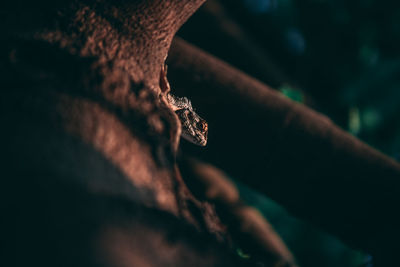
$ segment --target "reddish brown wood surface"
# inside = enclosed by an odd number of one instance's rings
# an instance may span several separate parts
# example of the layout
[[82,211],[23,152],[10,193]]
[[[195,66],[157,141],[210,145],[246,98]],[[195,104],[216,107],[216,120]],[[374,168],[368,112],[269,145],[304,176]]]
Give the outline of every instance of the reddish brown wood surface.
[[176,30],[204,1],[78,1],[50,3],[38,1],[32,11],[31,4],[20,1],[6,7],[9,13],[5,18],[8,26],[0,45],[0,81],[2,85],[1,112],[1,159],[3,163],[1,185],[2,209],[4,217],[1,233],[7,249],[0,265],[9,266],[198,266],[242,266],[251,262],[243,263],[229,246],[225,232],[212,207],[207,203],[196,200],[185,186],[175,165],[175,155],[180,126],[174,113],[159,100],[159,77],[170,43]]

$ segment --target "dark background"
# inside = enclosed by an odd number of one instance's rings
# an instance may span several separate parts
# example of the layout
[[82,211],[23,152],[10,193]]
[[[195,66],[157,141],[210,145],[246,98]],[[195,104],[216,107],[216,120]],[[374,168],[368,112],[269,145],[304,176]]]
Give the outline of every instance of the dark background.
[[[177,34],[185,39],[273,87],[294,100],[305,104],[327,115],[342,128],[379,150],[396,159],[400,159],[400,124],[398,117],[400,110],[400,2],[387,0],[361,0],[357,1],[331,0],[209,0],[183,27]],[[291,217],[281,208],[269,200],[259,196],[241,185],[243,195],[249,202],[257,206],[273,224],[295,254],[301,266],[373,266],[373,259],[364,253],[350,249],[334,238],[322,233],[306,223],[297,221]]]

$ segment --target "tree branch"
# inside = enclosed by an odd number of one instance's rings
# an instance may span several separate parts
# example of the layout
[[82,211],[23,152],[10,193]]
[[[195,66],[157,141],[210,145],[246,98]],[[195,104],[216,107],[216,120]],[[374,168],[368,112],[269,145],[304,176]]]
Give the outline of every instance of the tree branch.
[[208,120],[210,132],[208,147],[199,155],[203,158],[222,168],[232,175],[274,199],[296,215],[306,219],[336,235],[349,244],[366,250],[376,255],[386,254],[398,246],[400,220],[395,212],[400,202],[400,165],[392,159],[375,150],[338,128],[326,117],[287,99],[263,84],[202,51],[179,39],[175,39],[170,52],[168,61],[171,86],[179,94],[189,96],[201,115]]

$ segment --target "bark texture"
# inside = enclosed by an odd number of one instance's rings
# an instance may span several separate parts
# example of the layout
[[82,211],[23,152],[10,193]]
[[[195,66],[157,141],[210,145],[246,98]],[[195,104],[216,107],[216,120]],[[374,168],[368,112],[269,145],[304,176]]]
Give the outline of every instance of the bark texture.
[[0,56],[1,82],[3,90],[0,121],[5,130],[1,132],[3,170],[1,192],[5,213],[5,225],[2,229],[2,236],[9,245],[4,260],[6,266],[165,266],[240,266],[253,264],[247,260],[245,264],[231,249],[228,236],[210,203],[197,201],[186,187],[175,164],[175,155],[180,135],[180,124],[174,112],[168,107],[160,94],[159,77],[173,36],[178,28],[204,1],[64,1],[57,3],[37,2],[36,14],[30,13],[31,4],[18,1],[8,8],[11,14],[5,18],[9,26],[2,39]]

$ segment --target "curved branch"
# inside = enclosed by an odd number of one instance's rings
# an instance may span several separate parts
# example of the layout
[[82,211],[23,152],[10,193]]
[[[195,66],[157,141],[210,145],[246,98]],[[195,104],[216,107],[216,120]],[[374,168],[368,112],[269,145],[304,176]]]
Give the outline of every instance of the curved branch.
[[170,52],[168,61],[171,86],[177,90],[179,94],[189,96],[201,115],[208,120],[210,131],[208,148],[201,153],[202,157],[222,168],[230,174],[271,197],[298,216],[306,219],[336,235],[348,243],[377,255],[383,254],[397,247],[397,241],[400,236],[399,224],[400,220],[395,214],[400,198],[400,165],[392,159],[375,150],[338,128],[327,118],[302,105],[292,102],[263,84],[202,51],[179,39],[175,39]]

